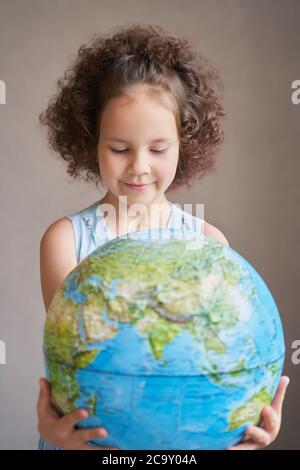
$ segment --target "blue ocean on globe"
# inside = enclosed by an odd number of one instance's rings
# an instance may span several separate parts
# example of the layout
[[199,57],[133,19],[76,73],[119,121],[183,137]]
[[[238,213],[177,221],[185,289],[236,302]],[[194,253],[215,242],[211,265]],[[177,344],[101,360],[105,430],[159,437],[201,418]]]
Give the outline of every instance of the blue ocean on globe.
[[231,248],[203,235],[182,233],[179,229],[163,228],[132,232],[113,239],[98,248],[81,262],[68,276],[56,292],[47,314],[44,333],[44,352],[47,377],[51,384],[53,403],[63,414],[82,407],[89,409],[89,417],[79,423],[79,427],[105,427],[109,436],[91,442],[100,446],[114,446],[120,449],[179,450],[225,449],[240,441],[248,425],[259,425],[261,409],[272,402],[283,368],[285,351],[283,330],[278,309],[267,285],[249,262]]

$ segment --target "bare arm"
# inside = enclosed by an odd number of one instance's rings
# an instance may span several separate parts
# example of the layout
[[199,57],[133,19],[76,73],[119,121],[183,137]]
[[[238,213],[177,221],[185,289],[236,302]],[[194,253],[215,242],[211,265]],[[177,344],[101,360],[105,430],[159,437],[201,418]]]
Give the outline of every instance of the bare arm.
[[229,246],[229,244],[226,238],[221,231],[214,226],[206,222],[204,224],[204,235],[206,235],[226,245],[227,246]]
[[[83,409],[78,409],[71,412],[61,418],[51,405],[51,386],[45,378],[40,378],[40,392],[37,404],[38,426],[38,430],[42,438],[47,442],[59,448],[75,450],[102,450],[110,448],[90,445],[88,441],[103,437],[108,433],[104,428],[80,429],[75,428],[75,424],[88,416],[88,411]],[[40,244],[40,279],[43,298],[46,311],[48,310],[56,290],[63,282],[66,277],[77,265],[74,234],[72,224],[68,218],[63,218],[58,220],[49,226],[43,235]]]
[[74,235],[72,225],[70,220],[66,218],[63,218],[58,220],[49,226],[43,235],[40,244],[40,279],[43,298],[46,311],[47,312],[53,297],[56,290],[70,272],[77,264]]

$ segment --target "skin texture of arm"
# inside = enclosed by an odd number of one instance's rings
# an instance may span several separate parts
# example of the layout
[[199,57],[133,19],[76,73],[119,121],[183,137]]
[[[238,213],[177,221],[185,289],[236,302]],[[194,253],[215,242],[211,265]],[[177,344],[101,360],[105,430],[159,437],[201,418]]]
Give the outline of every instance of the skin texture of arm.
[[[40,390],[37,404],[38,430],[42,438],[50,444],[62,449],[69,450],[106,450],[111,448],[89,445],[88,441],[107,435],[107,431],[103,428],[97,428],[81,430],[74,427],[77,423],[88,416],[87,410],[82,409],[78,409],[61,417],[51,405],[51,388],[49,382],[44,378],[39,379]],[[42,292],[46,313],[48,310],[56,290],[60,286],[71,270],[75,268],[77,264],[74,235],[71,221],[65,217],[56,221],[48,227],[41,239],[40,246],[40,278]]]
[[75,268],[77,264],[74,235],[72,225],[70,220],[66,218],[63,218],[56,221],[49,226],[43,235],[40,244],[40,278],[42,292],[46,313],[56,290],[68,275],[71,270]]
[[222,243],[227,246],[229,246],[229,243],[226,238],[220,230],[214,226],[206,222],[204,222],[204,227],[203,231],[204,235],[208,236]]

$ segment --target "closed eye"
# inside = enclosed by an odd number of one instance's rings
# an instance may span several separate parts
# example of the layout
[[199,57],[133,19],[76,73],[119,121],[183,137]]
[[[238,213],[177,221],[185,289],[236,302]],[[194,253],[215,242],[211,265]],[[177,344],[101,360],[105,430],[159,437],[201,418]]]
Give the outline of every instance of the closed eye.
[[[121,154],[127,152],[128,149],[116,149],[110,148],[111,151],[115,153]],[[168,149],[163,149],[161,150],[150,150],[154,153],[163,153]]]
[[168,149],[163,149],[161,150],[150,150],[154,153],[163,153]]

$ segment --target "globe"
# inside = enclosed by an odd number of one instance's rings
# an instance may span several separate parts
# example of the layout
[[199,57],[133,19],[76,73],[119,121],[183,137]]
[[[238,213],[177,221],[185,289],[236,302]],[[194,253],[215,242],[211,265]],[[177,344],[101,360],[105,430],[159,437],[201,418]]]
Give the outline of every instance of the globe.
[[62,415],[78,408],[87,408],[89,416],[77,424],[78,428],[105,427],[109,436],[90,441],[94,445],[117,447],[121,449],[176,450],[226,449],[240,441],[248,425],[259,425],[262,408],[270,404],[277,388],[282,371],[285,351],[283,331],[279,313],[271,293],[262,278],[249,262],[231,248],[207,236],[172,228],[154,228],[128,233],[115,238],[100,246],[80,262],[69,274],[56,291],[48,310],[45,324],[43,345],[46,375],[51,385],[53,404]]

